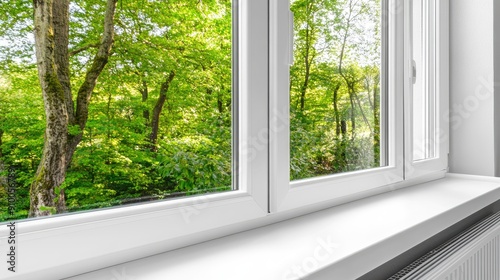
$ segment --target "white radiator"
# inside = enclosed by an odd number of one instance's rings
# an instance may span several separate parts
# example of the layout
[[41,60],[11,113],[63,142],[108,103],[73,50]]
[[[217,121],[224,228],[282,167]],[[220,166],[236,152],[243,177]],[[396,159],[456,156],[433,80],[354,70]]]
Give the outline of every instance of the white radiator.
[[433,250],[417,260],[390,278],[388,280],[408,280],[412,279],[437,280],[500,280],[500,212],[489,216],[452,239]]

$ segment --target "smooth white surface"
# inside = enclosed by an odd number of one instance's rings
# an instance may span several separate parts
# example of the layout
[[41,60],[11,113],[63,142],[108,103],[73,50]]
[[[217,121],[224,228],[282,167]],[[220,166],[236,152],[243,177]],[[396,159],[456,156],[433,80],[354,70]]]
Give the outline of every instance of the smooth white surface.
[[[494,37],[494,69],[497,70],[494,74],[494,81],[496,81],[493,88],[494,92],[500,92],[500,83],[497,81],[500,81],[500,16],[500,1],[494,1],[494,17],[494,34],[497,34]],[[495,176],[500,176],[500,144],[498,140],[500,140],[500,98],[494,98],[493,96],[494,100],[494,108],[497,108],[494,111],[494,139],[496,139],[495,144],[494,156],[495,160]]]
[[500,199],[500,179],[473,176],[455,175],[448,175],[443,179],[414,186],[357,201],[286,221],[143,259],[71,278],[71,280],[103,279],[130,280],[184,279],[251,280],[261,280],[298,279],[299,275],[291,270],[297,266],[303,271],[317,271],[306,279],[354,279],[360,276],[482,208]]
[[[293,30],[293,26],[288,26],[294,22],[290,20],[291,13],[290,8],[290,1],[286,0],[269,1],[269,63],[269,73],[270,77],[269,82],[269,109],[270,113],[269,134],[269,145],[270,149],[269,160],[270,211],[275,212],[279,210],[279,206],[286,196],[288,192],[288,186],[290,178],[290,139],[289,134],[290,120],[289,107],[290,101],[289,84],[290,78],[289,74],[290,64],[290,57],[293,57],[293,48],[288,47],[290,39],[294,37]],[[287,49],[292,53],[283,52]]]
[[494,50],[493,46],[494,32],[494,0],[471,1],[467,0],[451,0],[450,5],[450,88],[450,172],[490,176],[495,175],[495,141],[494,133],[495,129],[494,122]]

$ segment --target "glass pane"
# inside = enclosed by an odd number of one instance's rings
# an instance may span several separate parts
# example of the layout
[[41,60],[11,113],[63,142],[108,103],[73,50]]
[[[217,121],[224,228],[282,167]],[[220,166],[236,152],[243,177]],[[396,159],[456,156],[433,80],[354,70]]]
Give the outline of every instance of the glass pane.
[[426,0],[414,0],[412,3],[413,14],[412,27],[412,46],[415,76],[412,95],[413,102],[413,160],[420,160],[434,158],[435,156],[436,144],[434,140],[436,122],[435,113],[436,100],[435,93],[435,34],[434,30],[435,24],[434,1]]
[[381,108],[384,108],[385,97],[384,66],[382,54],[382,12],[382,2],[378,0],[295,0],[290,4],[295,16],[295,63],[291,69],[290,85],[291,143],[291,180],[380,167],[386,165],[386,156],[384,146],[386,142],[383,131],[386,127]]
[[[155,1],[147,0],[119,1],[115,10],[111,1],[54,1],[53,25],[47,34],[33,16],[34,8],[29,1],[0,2],[0,126],[0,221],[93,209],[217,192],[229,191],[235,188],[232,184],[232,4],[230,0],[186,1]],[[53,32],[54,47],[46,44],[45,35]]]

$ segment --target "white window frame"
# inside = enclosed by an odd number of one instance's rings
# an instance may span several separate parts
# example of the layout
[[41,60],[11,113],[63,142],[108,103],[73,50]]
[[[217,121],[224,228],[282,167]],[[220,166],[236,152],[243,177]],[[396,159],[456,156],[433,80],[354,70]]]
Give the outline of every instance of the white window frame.
[[[239,170],[239,176],[234,177],[239,189],[228,192],[113,208],[17,222],[17,241],[18,271],[14,273],[8,271],[3,260],[0,272],[0,278],[4,279],[13,277],[45,279],[55,279],[66,266],[73,270],[65,273],[80,273],[71,265],[77,263],[94,264],[118,253],[136,251],[135,258],[142,257],[188,245],[183,239],[193,235],[257,219],[268,215],[268,114],[261,114],[263,107],[267,112],[268,82],[268,20],[268,0],[234,0],[238,23],[233,38],[237,38],[237,55],[233,80],[234,89],[238,91],[238,121],[236,126],[238,149],[237,163],[235,170]],[[0,230],[0,251],[4,259],[8,246],[7,241],[8,229],[5,225]],[[126,258],[120,261],[130,261]]]
[[[449,111],[449,7],[449,0],[435,1],[436,16],[435,45],[436,51],[435,66],[436,78],[435,76],[436,107],[435,133],[434,138],[429,140],[434,141],[436,149],[436,154],[433,158],[416,161],[413,158],[413,131],[412,127],[413,121],[413,107],[411,102],[413,93],[412,70],[413,53],[412,52],[412,28],[411,23],[412,13],[411,9],[405,9],[405,30],[407,30],[405,38],[405,69],[407,69],[408,77],[405,81],[405,170],[405,179],[412,179],[446,172],[448,168],[449,140],[449,122],[445,113]],[[410,4],[415,0],[408,0]],[[417,76],[420,72],[417,68]]]
[[[387,59],[381,63],[386,65],[388,78],[387,88],[388,92],[386,100],[381,99],[382,111],[386,111],[387,115],[381,114],[381,131],[386,131],[388,160],[386,167],[377,168],[318,177],[290,182],[289,178],[290,144],[289,118],[289,67],[292,48],[291,35],[293,28],[291,24],[290,3],[286,0],[271,1],[270,10],[271,17],[270,28],[270,108],[271,112],[270,125],[271,152],[270,157],[271,211],[284,211],[317,203],[323,203],[329,201],[334,205],[356,199],[378,188],[383,188],[403,181],[403,99],[404,85],[403,81],[404,57],[403,47],[404,41],[404,14],[401,8],[405,6],[402,0],[391,0],[383,1],[384,21],[388,26],[385,39],[388,45],[388,49],[385,53]],[[288,48],[288,52],[282,51]]]

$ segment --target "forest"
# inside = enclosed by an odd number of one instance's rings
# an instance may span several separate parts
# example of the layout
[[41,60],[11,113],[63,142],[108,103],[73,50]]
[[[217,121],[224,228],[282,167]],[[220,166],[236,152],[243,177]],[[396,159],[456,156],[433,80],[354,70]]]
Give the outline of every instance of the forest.
[[[233,4],[231,0],[46,0],[42,1],[5,1],[0,3],[0,140],[0,221],[52,215],[192,195],[232,190],[232,95],[232,36]],[[295,0],[290,4],[295,16],[295,62],[290,71],[290,124],[291,157],[290,180],[297,180],[382,166],[381,148],[381,32],[383,25],[380,0]]]

